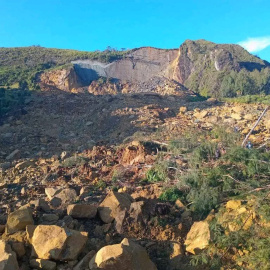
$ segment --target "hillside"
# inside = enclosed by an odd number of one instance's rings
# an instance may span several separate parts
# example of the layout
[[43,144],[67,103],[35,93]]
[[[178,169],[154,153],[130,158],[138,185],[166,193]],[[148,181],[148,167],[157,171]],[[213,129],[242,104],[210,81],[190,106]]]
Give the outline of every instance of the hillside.
[[214,98],[201,102],[190,102],[188,97],[142,93],[119,95],[95,95],[55,91],[33,91],[30,97],[26,96],[18,111],[9,112],[0,125],[0,268],[4,263],[8,266],[2,269],[101,270],[115,269],[126,270],[134,263],[132,270],[176,270],[257,269],[268,270],[270,266],[269,241],[269,216],[270,153],[269,110],[249,139],[254,146],[250,149],[241,147],[241,142],[267,106],[262,104],[235,104],[217,102]]
[[[152,81],[160,81],[163,85],[165,80],[172,82],[168,84],[177,83],[174,88],[187,89],[205,96],[222,97],[231,97],[251,94],[270,93],[270,64],[251,54],[238,45],[228,44],[217,44],[203,40],[192,41],[188,40],[181,45],[179,49],[165,50],[147,47],[126,51],[107,50],[102,52],[84,52],[72,50],[50,49],[35,46],[20,48],[0,48],[0,85],[4,86],[19,87],[33,89],[46,88],[46,86],[67,91],[88,86],[93,93],[91,83],[103,77],[109,79],[115,84],[118,92],[130,92],[146,91],[155,92],[160,83],[152,83]],[[72,81],[70,85],[63,80]],[[174,91],[167,91],[166,93],[174,93]],[[55,71],[55,68],[62,71]]]
[[[0,269],[6,270],[33,269],[68,270],[165,270],[270,269],[269,235],[270,231],[270,96],[262,95],[269,92],[269,63],[250,54],[238,45],[215,44],[204,40],[194,41],[187,40],[177,49],[167,50],[145,47],[128,51],[82,52],[67,50],[48,49],[40,47],[1,49],[1,80],[5,87],[0,87]],[[198,94],[222,98],[205,98]],[[41,91],[27,91],[28,87]]]
[[0,86],[10,86],[23,81],[27,82],[29,88],[35,88],[35,81],[37,73],[52,68],[68,64],[75,60],[82,59],[94,59],[103,62],[110,62],[120,58],[126,53],[126,51],[122,52],[118,51],[104,51],[86,52],[73,50],[44,48],[39,46],[33,46],[29,47],[7,48],[0,48]]
[[227,44],[217,44],[203,40],[194,41],[188,40],[180,46],[179,57],[174,77],[181,83],[182,83],[187,87],[205,96],[226,97],[238,95],[255,94],[262,92],[269,93],[270,89],[270,64],[249,53],[239,45]]

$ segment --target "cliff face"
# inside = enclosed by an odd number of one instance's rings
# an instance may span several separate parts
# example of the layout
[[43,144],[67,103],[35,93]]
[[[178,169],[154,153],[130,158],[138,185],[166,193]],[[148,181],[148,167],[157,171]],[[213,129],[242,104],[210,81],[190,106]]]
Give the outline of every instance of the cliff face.
[[132,82],[141,82],[146,81],[155,76],[171,77],[170,67],[175,59],[176,59],[178,54],[178,50],[164,50],[147,47],[135,50],[126,56],[121,60],[116,61],[108,64],[101,63],[96,61],[88,60],[81,60],[73,61],[74,67],[78,75],[81,79],[86,85],[92,81],[102,77],[112,78],[118,80]]
[[[67,70],[50,71],[41,75],[41,83],[43,88],[47,86],[54,87],[66,91],[83,86],[88,87],[92,82],[97,80],[101,77],[109,79],[118,85],[113,87],[107,86],[110,92],[125,92],[124,87],[119,88],[119,83],[128,84],[128,92],[145,92],[143,91],[157,92],[158,87],[153,81],[159,81],[155,78],[163,78],[163,80],[168,80],[175,81],[182,90],[187,88],[204,95],[219,96],[231,96],[237,93],[244,94],[258,93],[267,83],[270,78],[270,64],[250,54],[239,45],[221,44],[217,44],[203,40],[194,41],[188,40],[181,45],[179,49],[167,50],[145,47],[133,50],[122,58],[111,63],[103,63],[91,60],[82,60],[72,61],[74,68]],[[97,85],[93,86],[88,89],[97,89]],[[108,92],[103,90],[99,92]]]
[[53,70],[42,73],[39,78],[40,82],[41,89],[46,90],[52,89],[56,89],[70,92],[72,89],[76,89],[82,86],[77,75],[73,67],[70,68],[66,68],[57,70]]
[[258,93],[266,81],[267,82],[270,78],[270,64],[250,54],[239,45],[225,44],[217,44],[203,40],[194,41],[188,40],[179,47],[179,54],[176,65],[174,69],[173,79],[191,89],[204,95],[219,96],[226,96],[235,95],[238,91],[241,94],[253,94]]

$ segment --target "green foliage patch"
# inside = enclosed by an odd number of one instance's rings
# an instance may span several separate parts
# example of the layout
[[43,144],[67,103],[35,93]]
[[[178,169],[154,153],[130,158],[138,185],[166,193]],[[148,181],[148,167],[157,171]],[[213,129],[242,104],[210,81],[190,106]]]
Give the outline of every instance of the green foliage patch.
[[72,61],[86,59],[97,60],[101,62],[111,62],[123,58],[128,51],[119,51],[111,49],[110,50],[89,52],[80,51],[63,49],[51,49],[38,46],[32,46],[30,47],[6,48],[0,48],[0,86],[10,86],[16,83],[24,82],[27,89],[38,89],[36,82],[38,73],[48,69],[57,68],[68,64]]

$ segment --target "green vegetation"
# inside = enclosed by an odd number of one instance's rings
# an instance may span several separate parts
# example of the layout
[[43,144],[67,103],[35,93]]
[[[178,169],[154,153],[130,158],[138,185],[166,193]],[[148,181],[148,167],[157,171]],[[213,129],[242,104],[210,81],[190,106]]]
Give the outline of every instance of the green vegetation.
[[270,90],[270,64],[249,53],[241,47],[237,45],[221,44],[217,44],[202,40],[194,42],[192,41],[186,41],[182,46],[183,51],[190,51],[190,60],[194,69],[185,82],[185,86],[198,93],[204,96],[212,96],[217,98],[228,97],[232,97],[264,93],[268,94]]
[[[241,141],[238,134],[223,127],[216,127],[210,132],[201,132],[191,131],[184,136],[171,142],[167,149],[175,157],[180,157],[188,162],[188,167],[184,170],[176,165],[173,179],[174,185],[167,185],[160,197],[163,201],[174,202],[179,199],[185,204],[195,220],[204,220],[210,213],[216,212],[215,216],[210,225],[211,235],[211,241],[210,246],[197,255],[192,256],[191,263],[204,269],[222,269],[226,264],[226,269],[261,269],[265,270],[270,268],[269,236],[270,230],[270,198],[269,194],[270,180],[270,152],[265,149],[248,149],[240,147]],[[223,204],[230,200],[242,200],[245,207],[250,210],[243,215],[233,216],[231,220],[238,226],[237,230],[228,232],[226,220],[220,223],[220,219],[224,219],[226,210]],[[216,157],[216,150],[225,149],[221,156]],[[252,218],[252,222],[249,227],[245,227],[248,218]]]
[[183,194],[178,188],[174,188],[173,186],[173,188],[169,188],[164,191],[160,196],[159,199],[165,201],[175,202],[178,198],[179,200],[183,195]]
[[158,182],[163,181],[169,180],[168,179],[168,166],[167,162],[157,162],[151,169],[146,172],[146,178],[145,180],[150,183]]
[[31,89],[38,89],[36,82],[38,73],[45,70],[62,66],[68,64],[72,61],[82,59],[91,59],[103,62],[109,62],[123,58],[128,51],[119,51],[111,49],[104,51],[87,52],[72,50],[54,49],[50,49],[37,46],[30,46],[32,47],[9,48],[0,48],[0,86],[10,86],[16,83],[20,83],[24,88]]
[[270,95],[245,95],[247,96],[243,96],[232,98],[227,98],[221,99],[226,102],[243,103],[254,103],[265,104],[270,105]]
[[24,105],[26,97],[30,95],[31,94],[27,91],[12,90],[8,90],[4,88],[0,88],[0,118],[6,113],[11,110],[18,108],[20,108]]

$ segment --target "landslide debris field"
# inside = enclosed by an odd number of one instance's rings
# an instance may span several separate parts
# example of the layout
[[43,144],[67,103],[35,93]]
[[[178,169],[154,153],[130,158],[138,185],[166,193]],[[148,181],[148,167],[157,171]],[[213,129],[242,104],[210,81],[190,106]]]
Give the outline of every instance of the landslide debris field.
[[270,269],[267,254],[256,258],[256,248],[266,252],[268,245],[264,235],[269,231],[268,221],[269,197],[267,191],[270,177],[268,143],[270,136],[269,110],[265,115],[250,137],[252,149],[241,148],[241,143],[267,105],[223,103],[213,99],[197,102],[190,102],[190,96],[163,96],[153,93],[145,93],[97,96],[79,93],[75,94],[58,91],[47,91],[32,94],[26,97],[23,104],[6,113],[1,120],[0,132],[0,241],[1,269],[124,269],[157,269],[161,270],[178,269],[245,269]]

